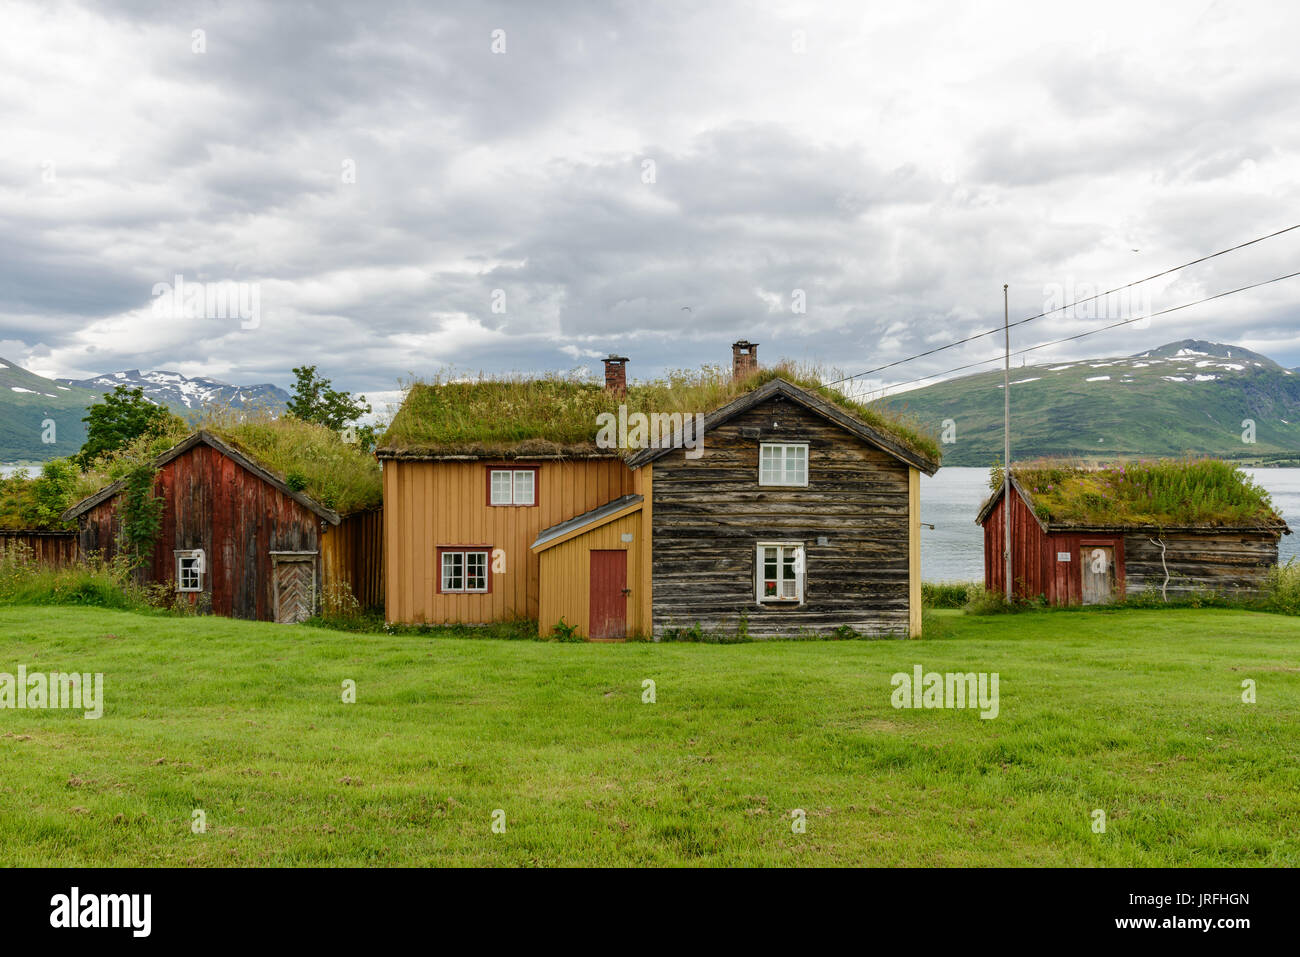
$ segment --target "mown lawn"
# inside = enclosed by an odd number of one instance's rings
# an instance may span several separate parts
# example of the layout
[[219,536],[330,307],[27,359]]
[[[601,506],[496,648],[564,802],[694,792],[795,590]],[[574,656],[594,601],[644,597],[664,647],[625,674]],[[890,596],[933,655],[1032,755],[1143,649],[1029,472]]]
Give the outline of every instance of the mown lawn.
[[[1300,862],[1300,619],[1227,610],[1037,613],[1006,617],[945,616],[949,636],[910,642],[799,642],[732,645],[585,645],[344,633],[215,619],[180,619],[92,609],[0,607],[0,672],[74,670],[105,673],[105,713],[99,721],[62,711],[0,710],[0,864],[9,865],[634,865],[1295,865]],[[894,710],[890,677],[917,664],[934,671],[999,672],[1000,716],[982,721],[975,710]],[[190,833],[195,808],[207,813],[207,833]],[[1257,682],[1257,704],[1241,702],[1245,678]],[[642,703],[642,680],[655,681],[657,703]],[[356,681],[356,704],[340,700],[344,679]],[[791,831],[793,809],[806,811],[806,833]],[[1094,808],[1108,816],[1105,834],[1092,832]],[[497,809],[505,812],[504,834],[491,829]]]

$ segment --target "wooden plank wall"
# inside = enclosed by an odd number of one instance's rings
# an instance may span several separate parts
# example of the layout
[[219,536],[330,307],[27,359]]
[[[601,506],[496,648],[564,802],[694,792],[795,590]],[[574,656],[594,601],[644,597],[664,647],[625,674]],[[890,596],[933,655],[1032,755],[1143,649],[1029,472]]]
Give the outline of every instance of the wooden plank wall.
[[[208,559],[203,592],[187,596],[192,603],[208,602],[213,613],[233,617],[268,620],[274,616],[270,551],[319,551],[321,518],[291,498],[209,446],[199,445],[161,467],[155,480],[155,493],[164,499],[162,524],[150,566],[141,571],[141,578],[157,583],[175,580],[174,550],[204,548]],[[97,506],[80,519],[79,548],[84,556],[96,551],[110,558],[116,551],[120,495]]]
[[[1159,588],[1165,577],[1159,546],[1150,539],[1161,536],[1166,544],[1166,560],[1171,574],[1167,592],[1171,597],[1208,589],[1232,596],[1248,597],[1260,590],[1269,569],[1278,559],[1278,534],[1219,529],[1167,532],[1160,536],[1156,531],[1102,532],[1043,532],[1020,496],[1012,497],[1013,574],[1017,596],[1026,597],[1044,596],[1051,605],[1076,604],[1082,601],[1081,552],[1092,545],[1109,545],[1115,549],[1118,587],[1126,594],[1138,594],[1148,587]],[[1003,501],[999,501],[986,521],[984,529],[986,588],[997,591],[1003,590]],[[1057,552],[1070,552],[1070,562],[1057,562]]]
[[[537,507],[487,505],[487,462],[440,462],[385,460],[384,469],[385,615],[388,621],[412,623],[484,623],[518,617],[536,619],[539,614],[539,558],[528,550],[540,531],[634,491],[634,476],[620,458],[517,463],[537,466]],[[507,573],[494,576],[490,594],[439,595],[437,547],[452,545],[473,545],[504,549]]]
[[[1050,544],[1032,512],[1017,493],[1011,496],[1012,508],[1012,574],[1015,594],[1021,597],[1048,596],[1053,587],[1051,566],[1047,563]],[[1006,497],[998,501],[984,525],[985,588],[1001,594],[1005,589],[1005,561],[1003,551],[1005,521],[1004,516]]]
[[321,574],[322,588],[327,589],[335,583],[345,583],[362,609],[382,609],[384,602],[384,559],[383,538],[384,524],[382,507],[346,515],[338,526],[325,526],[321,540]]
[[1126,589],[1129,594],[1139,593],[1148,587],[1159,589],[1165,578],[1160,547],[1151,541],[1153,537],[1162,539],[1166,545],[1165,559],[1170,575],[1167,594],[1171,597],[1196,591],[1213,590],[1229,596],[1248,597],[1257,593],[1263,584],[1269,568],[1278,562],[1278,534],[1246,532],[1217,529],[1201,533],[1179,532],[1154,533],[1131,533],[1124,536],[1126,560]]
[[0,557],[7,553],[20,552],[27,554],[37,563],[55,567],[62,567],[74,564],[77,557],[77,534],[73,531],[28,530],[24,529],[0,529]]
[[[653,615],[655,632],[698,624],[709,630],[734,631],[743,615],[755,636],[795,635],[807,631],[826,632],[842,624],[870,634],[907,635],[910,625],[910,561],[909,466],[782,397],[777,397],[706,434],[703,458],[690,461],[678,450],[656,461],[653,485]],[[803,605],[775,606],[755,601],[755,546],[770,539],[803,542],[807,567]],[[805,441],[809,443],[809,486],[802,489],[758,485],[759,441]]]
[[[539,553],[542,587],[539,605],[539,633],[547,636],[562,617],[566,624],[576,626],[584,637],[590,635],[590,552],[594,549],[627,550],[627,584],[632,593],[628,596],[627,623],[629,635],[648,635],[650,631],[650,605],[641,583],[645,580],[642,545],[643,513],[639,510]],[[624,535],[632,536],[632,542],[622,541]]]
[[909,633],[911,638],[920,638],[922,634],[921,544],[920,523],[921,519],[920,490],[920,471],[915,468],[908,468],[909,488],[909,602],[910,606],[909,625]]

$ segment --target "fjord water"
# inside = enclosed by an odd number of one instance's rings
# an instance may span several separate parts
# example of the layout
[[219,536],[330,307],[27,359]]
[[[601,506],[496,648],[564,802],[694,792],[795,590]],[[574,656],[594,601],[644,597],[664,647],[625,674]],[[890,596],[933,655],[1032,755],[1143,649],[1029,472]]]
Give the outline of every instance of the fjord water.
[[[922,475],[920,488],[922,521],[934,524],[936,529],[922,528],[922,576],[924,581],[983,581],[983,530],[974,523],[978,510],[989,494],[988,469],[967,467],[944,467],[932,478]],[[1275,506],[1297,534],[1283,536],[1279,548],[1281,562],[1300,555],[1300,478],[1300,468],[1244,469],[1260,485],[1270,493]]]

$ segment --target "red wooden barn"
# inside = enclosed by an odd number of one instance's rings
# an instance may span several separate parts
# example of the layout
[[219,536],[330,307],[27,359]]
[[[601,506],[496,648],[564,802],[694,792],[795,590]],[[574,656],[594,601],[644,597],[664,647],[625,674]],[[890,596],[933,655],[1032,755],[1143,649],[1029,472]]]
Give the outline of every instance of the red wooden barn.
[[[1050,605],[1099,604],[1152,589],[1168,597],[1204,591],[1243,597],[1259,592],[1270,567],[1277,564],[1280,535],[1291,531],[1277,515],[1264,516],[1252,524],[1230,526],[1218,525],[1085,524],[1055,519],[1036,506],[1034,497],[1013,471],[1011,505],[1012,574],[1015,596],[1029,599],[1041,597]],[[976,520],[984,529],[985,588],[1000,593],[1005,592],[1005,482],[983,505]]]
[[[322,588],[337,582],[346,583],[363,606],[381,603],[382,517],[378,508],[344,517],[288,485],[285,480],[208,431],[198,431],[157,458],[154,493],[163,500],[161,525],[148,565],[139,571],[140,580],[166,584],[198,609],[230,617],[287,622],[300,621],[316,613]],[[125,481],[116,482],[71,507],[62,518],[77,521],[80,556],[96,553],[109,559],[117,552]]]

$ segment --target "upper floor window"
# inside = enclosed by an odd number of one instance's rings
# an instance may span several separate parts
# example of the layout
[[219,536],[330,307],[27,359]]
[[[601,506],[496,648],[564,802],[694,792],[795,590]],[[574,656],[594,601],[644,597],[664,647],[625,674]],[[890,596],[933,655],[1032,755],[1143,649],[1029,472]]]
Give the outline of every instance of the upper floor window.
[[760,445],[759,470],[759,484],[775,486],[808,486],[808,443],[764,443]]
[[177,590],[183,592],[198,592],[203,590],[204,562],[204,552],[200,549],[193,550],[179,550],[175,552],[176,562],[176,574]]
[[489,504],[495,506],[531,506],[536,504],[536,468],[508,469],[493,468],[489,470]]

